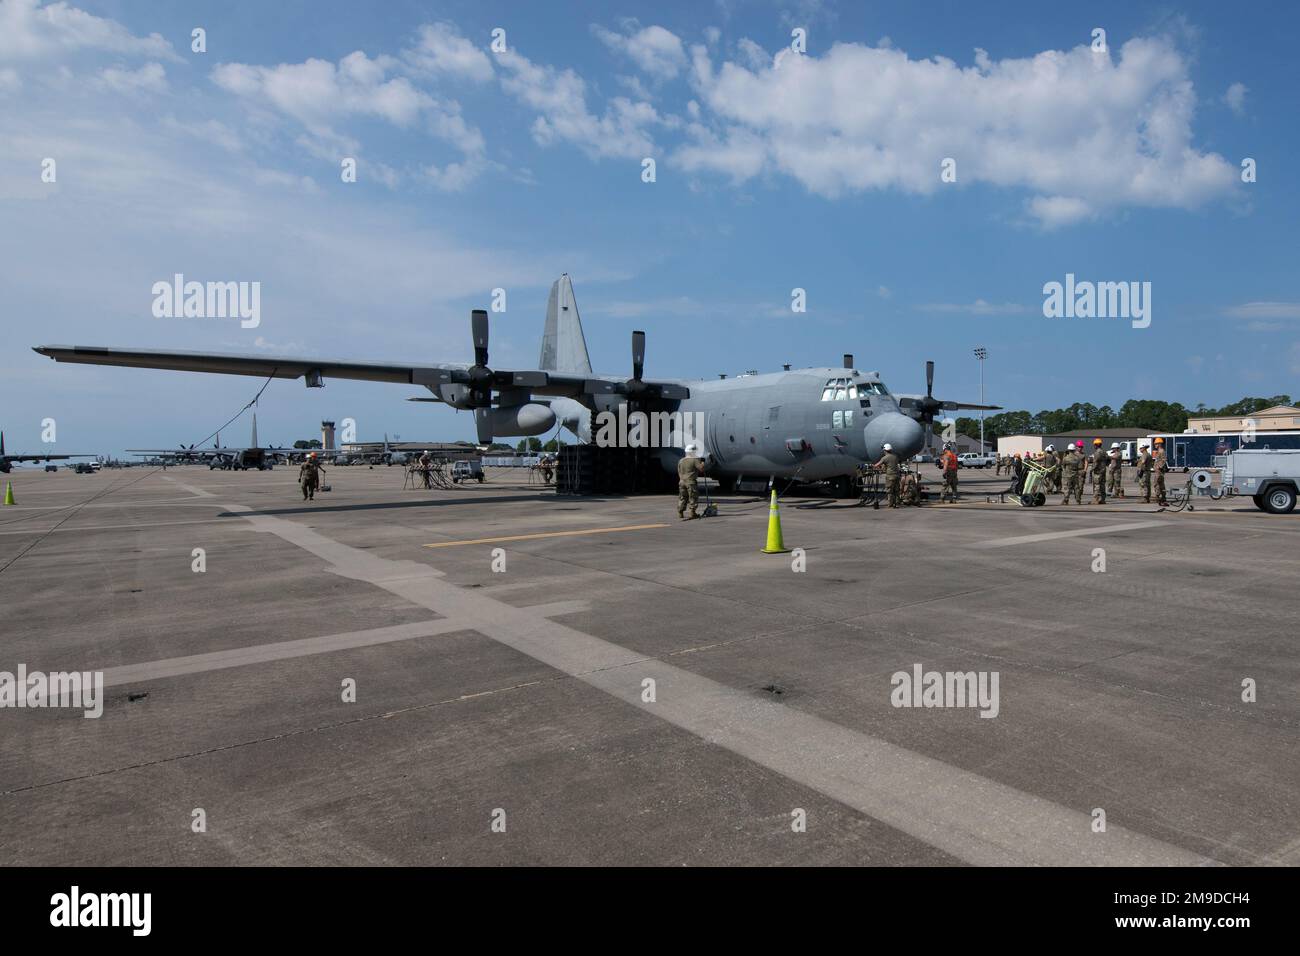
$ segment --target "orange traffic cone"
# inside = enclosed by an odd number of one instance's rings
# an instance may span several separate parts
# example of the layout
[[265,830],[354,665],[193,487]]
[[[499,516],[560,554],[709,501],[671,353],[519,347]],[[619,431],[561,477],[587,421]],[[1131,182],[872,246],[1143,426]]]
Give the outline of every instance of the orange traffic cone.
[[15,503],[11,482],[7,482],[6,486],[6,490],[3,503],[5,506],[14,505]]
[[762,553],[774,554],[779,553],[789,553],[790,549],[784,546],[776,491],[773,489],[771,495],[766,547],[762,549]]

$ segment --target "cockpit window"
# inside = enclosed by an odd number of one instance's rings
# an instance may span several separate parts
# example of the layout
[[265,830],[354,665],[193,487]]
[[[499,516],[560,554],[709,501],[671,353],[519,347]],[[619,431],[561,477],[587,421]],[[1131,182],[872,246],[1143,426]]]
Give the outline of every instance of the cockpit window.
[[823,389],[821,399],[823,401],[832,401],[857,400],[860,394],[865,394],[867,387],[865,383],[860,385],[850,378],[835,378],[827,381]]
[[859,393],[866,394],[888,395],[889,393],[883,384],[879,382],[864,382],[859,385]]

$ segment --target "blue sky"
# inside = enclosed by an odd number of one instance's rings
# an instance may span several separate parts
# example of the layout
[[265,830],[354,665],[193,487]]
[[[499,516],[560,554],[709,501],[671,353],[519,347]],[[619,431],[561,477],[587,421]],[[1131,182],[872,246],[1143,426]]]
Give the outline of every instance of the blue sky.
[[[508,311],[493,317],[493,365],[530,368],[536,361],[548,285],[563,271],[572,275],[596,369],[624,373],[632,328],[648,330],[647,375],[679,378],[834,363],[847,351],[898,391],[922,391],[924,360],[934,358],[940,397],[977,400],[976,346],[987,347],[986,400],[1016,409],[1154,398],[1216,405],[1247,396],[1300,391],[1300,293],[1295,288],[1297,196],[1288,160],[1297,153],[1294,5],[1169,5],[892,3],[174,3],[0,0],[0,273],[5,295],[0,421],[11,449],[38,447],[41,419],[55,417],[63,449],[102,451],[201,439],[257,391],[254,379],[56,365],[28,350],[44,342],[428,361],[469,361],[468,312],[505,287]],[[273,382],[260,404],[260,437],[280,442],[315,435],[321,418],[356,418],[361,438],[471,438],[469,415],[403,401],[415,389],[339,381],[309,392],[299,382]],[[154,318],[151,285],[179,271],[191,279],[262,283],[262,324]],[[1125,320],[1044,318],[1042,286],[1069,273],[1082,279],[1152,283],[1152,326],[1139,330]],[[358,182],[340,181],[341,158],[357,158]],[[808,312],[789,311],[793,288],[807,290]],[[1258,182],[1240,182],[1242,158],[1257,161]],[[207,53],[191,52],[192,28],[207,30]],[[956,159],[957,182],[940,182],[942,158]],[[57,183],[40,182],[43,158],[56,159]],[[806,52],[789,51],[794,27],[806,29]],[[643,158],[655,158],[657,182],[641,182]],[[489,50],[493,29],[505,30],[506,53]],[[1106,30],[1106,52],[1091,50],[1095,27]]]

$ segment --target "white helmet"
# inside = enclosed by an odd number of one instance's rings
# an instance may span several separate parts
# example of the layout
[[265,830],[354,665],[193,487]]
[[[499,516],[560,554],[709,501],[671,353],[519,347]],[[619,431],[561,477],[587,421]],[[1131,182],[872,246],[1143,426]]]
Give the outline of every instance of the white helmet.
[[892,445],[889,443],[883,443],[883,450],[888,451],[892,451]]
[[1110,446],[1111,449],[1118,449],[1120,446],[1118,442],[1113,442]]
[[1054,452],[1054,445],[1050,444],[1048,446],[1047,444],[1045,451],[1050,452]]
[[698,446],[693,443],[686,445],[685,450],[686,455],[694,455],[698,450]]

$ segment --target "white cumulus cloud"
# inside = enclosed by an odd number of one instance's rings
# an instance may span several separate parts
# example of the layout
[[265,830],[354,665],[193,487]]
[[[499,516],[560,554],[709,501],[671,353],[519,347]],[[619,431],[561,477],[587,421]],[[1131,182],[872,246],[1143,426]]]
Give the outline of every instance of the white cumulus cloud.
[[170,43],[156,33],[138,38],[116,21],[98,17],[63,2],[43,4],[38,0],[0,0],[0,61],[47,61],[80,51],[89,50],[178,61]]
[[1188,60],[1164,37],[1126,41],[1116,58],[1082,47],[996,61],[980,50],[972,66],[962,67],[947,58],[915,59],[898,49],[840,42],[821,57],[791,54],[760,66],[762,50],[741,42],[740,61],[715,63],[705,46],[691,47],[691,79],[708,119],[687,128],[692,140],[676,156],[689,172],[717,171],[738,179],[773,172],[791,176],[812,192],[829,198],[878,188],[925,194],[952,187],[940,181],[940,163],[955,158],[958,184],[980,183],[1032,190],[1028,209],[1046,226],[1064,225],[1122,206],[1190,208],[1231,191],[1236,169],[1221,156],[1196,150],[1191,127],[1195,101]]
[[610,49],[631,59],[644,72],[656,80],[667,80],[676,77],[687,64],[685,49],[680,39],[670,31],[657,25],[641,28],[633,21],[625,25],[626,33],[614,32],[598,25],[592,25],[592,33]]

